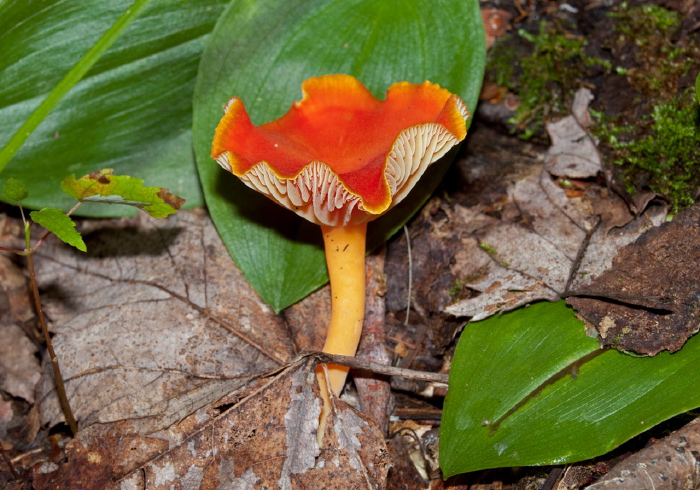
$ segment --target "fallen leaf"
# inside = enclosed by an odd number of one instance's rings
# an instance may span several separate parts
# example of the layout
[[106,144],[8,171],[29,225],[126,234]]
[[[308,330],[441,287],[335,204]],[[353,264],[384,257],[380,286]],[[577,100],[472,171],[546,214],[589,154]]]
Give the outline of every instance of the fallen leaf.
[[188,427],[173,441],[172,431],[147,437],[120,434],[113,430],[101,437],[80,435],[69,445],[67,463],[58,468],[45,465],[34,474],[39,488],[75,488],[79,482],[93,481],[91,488],[223,488],[239,489],[266,488],[292,489],[297,488],[384,488],[390,459],[382,435],[374,424],[361,414],[334,397],[322,449],[318,446],[316,435],[321,407],[314,362],[305,359],[292,365],[241,401],[217,415],[200,411],[178,425]]
[[449,228],[460,231],[462,246],[451,267],[455,278],[476,294],[448,305],[444,312],[461,317],[468,316],[477,321],[499,312],[509,310],[536,300],[556,301],[570,289],[575,289],[609,268],[617,250],[635,239],[646,230],[662,222],[666,214],[650,212],[633,220],[625,226],[606,231],[605,223],[598,224],[598,219],[593,212],[593,204],[600,199],[600,194],[591,190],[582,198],[569,198],[541,165],[534,165],[520,171],[503,192],[504,198],[497,203],[501,220],[492,218],[493,208],[481,203],[471,207],[456,205],[449,219]]
[[588,284],[577,289],[574,297],[567,300],[587,322],[597,328],[603,345],[647,355],[655,355],[664,350],[674,352],[681,348],[687,339],[700,330],[700,205],[696,205],[675,216],[672,221],[650,230],[640,237],[635,242],[620,249],[611,267]]
[[29,339],[21,328],[15,325],[0,323],[0,388],[13,396],[22,398],[30,403],[34,403],[34,390],[41,376],[40,364],[35,355],[37,348]]
[[697,488],[700,483],[700,476],[697,469],[700,464],[700,419],[696,419],[689,424],[660,441],[648,446],[617,464],[602,478],[586,488],[593,490],[608,489],[631,490],[650,490],[660,488]]
[[555,122],[550,122],[545,125],[552,143],[545,158],[545,168],[554,175],[575,178],[586,178],[595,177],[598,172],[602,172],[601,161],[595,143],[585,129],[591,123],[587,105],[594,99],[590,89],[582,88],[576,92],[572,108],[572,115],[567,116]]
[[[70,401],[82,429],[93,423],[135,419],[144,433],[167,426],[246,383],[253,374],[277,368],[296,354],[285,325],[258,297],[232,262],[209,218],[202,209],[179,213],[164,220],[154,220],[145,215],[128,219],[81,223],[81,232],[88,247],[87,254],[74,251],[53,239],[39,249],[36,268],[46,310]],[[63,419],[55,397],[53,379],[46,361],[38,399],[44,424],[54,425]]]

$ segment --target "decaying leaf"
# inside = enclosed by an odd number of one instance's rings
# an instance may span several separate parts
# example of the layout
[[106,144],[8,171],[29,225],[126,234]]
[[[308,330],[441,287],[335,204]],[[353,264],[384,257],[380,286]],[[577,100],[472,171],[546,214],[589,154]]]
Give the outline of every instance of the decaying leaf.
[[603,478],[586,488],[593,490],[613,489],[618,490],[649,490],[669,488],[682,488],[695,489],[700,486],[700,419],[696,419],[689,424],[665,438],[643,449],[614,466]]
[[585,129],[590,123],[590,116],[588,110],[588,105],[593,98],[591,91],[586,88],[581,88],[576,93],[572,107],[572,115],[567,116],[555,122],[550,122],[546,124],[547,131],[551,139],[552,143],[545,158],[545,166],[552,175],[573,178],[586,178],[595,177],[597,173],[602,171],[601,162],[595,143]]
[[[246,383],[251,375],[278,367],[297,354],[285,325],[258,297],[232,262],[206,213],[199,210],[182,212],[165,220],[153,220],[144,214],[136,218],[82,223],[81,230],[89,252],[82,254],[54,240],[47,241],[37,252],[36,267],[46,312],[51,320],[54,346],[59,357],[68,395],[81,428],[94,424],[135,419],[141,430],[151,432],[167,426]],[[53,379],[46,362],[45,373],[40,385],[38,400],[44,423],[51,426],[63,420],[55,397]]]
[[34,402],[34,389],[41,375],[40,365],[34,354],[37,350],[36,346],[32,343],[21,328],[12,324],[0,323],[0,388],[13,396],[22,398],[30,402]]
[[[608,198],[597,188],[592,186],[582,198],[569,198],[564,191],[541,165],[534,165],[520,171],[519,175],[511,181],[497,205],[478,204],[469,208],[457,205],[450,217],[450,227],[462,231],[462,244],[451,267],[455,277],[476,294],[447,306],[445,312],[457,316],[469,316],[476,322],[500,311],[510,310],[536,300],[557,300],[569,289],[575,289],[609,267],[618,248],[632,241],[647,229],[663,222],[665,215],[653,209],[631,221],[623,227],[610,230],[593,213],[595,201]],[[496,210],[500,215],[500,219],[492,217]]]
[[374,424],[361,414],[335,398],[324,438],[325,448],[320,448],[316,440],[321,403],[315,372],[315,363],[306,358],[290,366],[263,386],[219,415],[212,409],[197,412],[171,430],[144,437],[112,430],[100,437],[80,434],[69,446],[67,463],[58,468],[46,463],[35,475],[39,488],[74,488],[77,483],[95,480],[100,482],[84,488],[145,488],[154,489],[185,488],[229,488],[234,489],[263,488],[298,489],[305,488],[372,489],[384,487],[389,464],[389,457],[382,435]]
[[611,268],[574,292],[578,297],[568,299],[568,303],[572,305],[584,319],[598,329],[602,344],[641,354],[654,355],[664,350],[677,351],[700,327],[700,205],[696,205],[676,215],[673,220],[647,232],[634,242],[620,249]]

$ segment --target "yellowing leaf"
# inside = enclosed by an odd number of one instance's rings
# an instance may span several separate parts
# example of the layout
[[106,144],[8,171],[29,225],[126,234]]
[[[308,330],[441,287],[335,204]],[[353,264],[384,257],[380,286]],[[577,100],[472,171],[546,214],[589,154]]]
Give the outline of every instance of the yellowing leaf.
[[111,204],[122,204],[134,206],[142,209],[154,218],[162,218],[174,213],[184,204],[185,200],[171,193],[166,189],[158,187],[143,187],[143,180],[128,176],[115,176],[112,169],[104,169],[91,173],[78,179],[73,175],[65,179],[61,185],[64,191],[69,195],[82,202],[101,202]]

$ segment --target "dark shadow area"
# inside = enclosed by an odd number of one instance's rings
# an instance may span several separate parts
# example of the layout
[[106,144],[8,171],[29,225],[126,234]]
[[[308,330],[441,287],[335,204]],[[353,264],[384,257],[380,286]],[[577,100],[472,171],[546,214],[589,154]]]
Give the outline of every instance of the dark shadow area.
[[227,202],[244,218],[267,228],[274,230],[284,238],[298,242],[315,245],[322,249],[322,236],[318,225],[311,223],[256,191],[249,188],[236,177],[222,168],[218,168],[219,174],[216,179],[216,195]]
[[184,231],[183,227],[178,227],[143,230],[135,226],[120,227],[116,222],[114,227],[105,227],[95,231],[83,234],[83,239],[87,247],[87,257],[92,258],[128,257],[145,256],[159,256],[173,244],[180,233]]

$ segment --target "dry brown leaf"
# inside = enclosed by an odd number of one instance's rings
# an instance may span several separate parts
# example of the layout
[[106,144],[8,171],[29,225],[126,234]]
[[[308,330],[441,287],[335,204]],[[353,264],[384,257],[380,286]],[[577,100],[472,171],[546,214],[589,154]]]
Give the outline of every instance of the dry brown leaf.
[[589,283],[576,291],[578,297],[567,300],[585,320],[598,329],[602,344],[641,354],[654,355],[664,350],[674,352],[680,349],[687,339],[700,329],[700,205],[696,205],[678,214],[671,222],[648,231],[633,243],[620,249],[611,268]]
[[626,490],[683,489],[696,489],[700,487],[700,419],[696,419],[689,424],[665,438],[643,449],[614,466],[602,479],[586,488],[593,490],[613,489]]
[[[154,220],[143,214],[138,218],[83,223],[81,231],[88,248],[87,255],[54,240],[45,244],[38,252],[37,271],[47,313],[71,404],[82,429],[92,423],[136,419],[144,434],[166,427],[204,405],[245,384],[249,375],[276,368],[296,354],[284,324],[259,298],[232,262],[207,214],[203,210],[182,211],[166,220]],[[45,424],[52,425],[63,419],[56,400],[52,376],[46,362],[38,399]]]
[[576,92],[572,108],[572,115],[567,116],[555,122],[550,122],[545,125],[552,143],[545,158],[545,168],[554,175],[578,179],[594,177],[602,171],[601,162],[595,143],[585,129],[590,123],[590,118],[587,105],[594,99],[591,91],[585,88],[581,88]]
[[315,364],[307,358],[292,365],[249,396],[217,416],[210,411],[199,411],[178,425],[185,430],[174,429],[147,437],[130,434],[127,424],[118,425],[98,437],[83,432],[70,444],[67,463],[58,468],[50,464],[43,465],[35,474],[36,488],[75,488],[80,484],[86,489],[135,488],[162,489],[176,488],[229,489],[264,488],[297,489],[308,488],[371,489],[384,487],[389,464],[389,457],[382,435],[374,423],[335,397],[324,440],[325,448],[319,448],[316,437],[321,406],[315,372]]
[[41,376],[40,364],[35,356],[37,348],[26,336],[24,331],[16,325],[0,323],[0,388],[13,396],[22,398],[30,403],[34,403],[34,390]]
[[637,218],[622,228],[616,228],[607,232],[604,225],[596,226],[597,218],[593,213],[592,202],[601,198],[599,193],[571,199],[539,164],[522,171],[508,186],[503,201],[499,203],[501,220],[493,218],[485,205],[479,204],[468,208],[457,205],[450,217],[449,229],[461,231],[461,247],[451,268],[454,276],[476,294],[447,306],[446,312],[455,316],[470,316],[474,321],[483,319],[500,311],[510,310],[536,300],[558,300],[568,289],[575,289],[609,268],[618,248],[634,240],[646,230],[663,222],[666,214],[650,212]]

